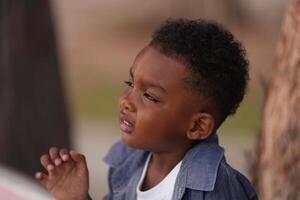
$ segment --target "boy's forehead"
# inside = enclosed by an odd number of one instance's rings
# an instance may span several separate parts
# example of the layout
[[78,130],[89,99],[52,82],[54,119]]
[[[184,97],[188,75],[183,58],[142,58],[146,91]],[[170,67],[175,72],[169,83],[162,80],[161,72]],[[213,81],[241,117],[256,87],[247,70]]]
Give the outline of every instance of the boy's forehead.
[[174,79],[179,78],[181,79],[186,77],[187,73],[186,72],[186,68],[183,64],[172,58],[163,54],[158,50],[154,48],[150,47],[146,47],[140,51],[135,60],[131,69],[132,73],[136,73],[147,74],[158,77],[162,77],[162,78],[166,79],[168,75],[173,75],[170,78]]

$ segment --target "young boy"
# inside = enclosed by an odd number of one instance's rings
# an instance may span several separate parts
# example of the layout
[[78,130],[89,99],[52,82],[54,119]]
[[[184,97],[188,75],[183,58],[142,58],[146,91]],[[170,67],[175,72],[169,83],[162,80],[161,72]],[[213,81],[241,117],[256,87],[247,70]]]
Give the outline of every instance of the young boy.
[[[235,112],[243,98],[248,80],[248,62],[245,57],[245,52],[240,43],[234,39],[233,35],[216,24],[201,20],[169,20],[154,33],[151,41],[137,56],[130,70],[130,79],[125,82],[128,86],[119,100],[119,121],[123,140],[113,145],[105,159],[109,167],[109,194],[103,199],[110,200],[180,200],[257,200],[256,192],[246,178],[227,164],[224,155],[224,150],[218,144],[217,130],[227,116]],[[41,163],[48,170],[48,175],[38,172],[36,177],[56,199],[65,200],[79,200],[90,199],[88,192],[88,172],[84,156],[73,151],[60,150],[53,146],[47,155],[41,156]]]

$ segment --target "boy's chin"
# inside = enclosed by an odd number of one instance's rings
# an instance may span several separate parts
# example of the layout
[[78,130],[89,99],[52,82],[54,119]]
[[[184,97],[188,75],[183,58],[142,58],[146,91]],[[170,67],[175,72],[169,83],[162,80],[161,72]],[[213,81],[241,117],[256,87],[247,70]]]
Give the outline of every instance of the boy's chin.
[[139,142],[134,138],[133,137],[131,134],[129,135],[126,133],[122,133],[122,141],[130,147],[132,148],[143,149],[143,147],[141,143]]

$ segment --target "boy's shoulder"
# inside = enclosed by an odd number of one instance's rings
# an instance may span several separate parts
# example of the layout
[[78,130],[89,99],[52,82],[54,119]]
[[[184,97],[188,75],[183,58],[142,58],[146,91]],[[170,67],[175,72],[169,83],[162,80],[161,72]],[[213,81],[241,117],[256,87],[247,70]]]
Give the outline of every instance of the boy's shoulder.
[[[207,173],[194,173],[191,171],[187,173],[192,173],[192,178],[184,181],[188,183],[194,180],[200,181],[198,183],[202,182],[201,179],[206,182],[202,185],[185,185],[186,190],[183,199],[200,199],[204,197],[204,199],[215,200],[258,200],[257,194],[255,190],[251,184],[246,177],[239,172],[233,168],[226,162],[225,158],[224,156],[217,166],[217,170],[207,169]],[[214,177],[214,179],[211,178]]]
[[207,193],[207,196],[211,196],[209,195],[215,196],[222,195],[224,199],[247,199],[254,200],[258,199],[257,194],[254,188],[250,182],[245,176],[235,169],[230,166],[224,159],[219,165],[217,179],[215,183],[214,189],[212,193]]

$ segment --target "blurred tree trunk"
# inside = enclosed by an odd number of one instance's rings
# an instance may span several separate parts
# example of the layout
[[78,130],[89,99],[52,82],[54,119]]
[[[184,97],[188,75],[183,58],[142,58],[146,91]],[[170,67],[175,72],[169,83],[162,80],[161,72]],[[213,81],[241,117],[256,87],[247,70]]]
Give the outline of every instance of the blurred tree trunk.
[[286,13],[283,23],[282,32],[277,51],[276,60],[273,71],[263,112],[263,119],[262,130],[258,144],[258,172],[257,177],[258,189],[261,200],[300,200],[300,0],[291,0]]
[[42,153],[46,153],[50,146],[55,145],[68,148],[70,147],[69,132],[69,126],[63,93],[62,81],[60,76],[59,65],[56,49],[56,44],[49,1],[45,0],[1,0],[0,5],[0,161],[1,163],[14,168],[31,175],[37,170],[41,169],[39,162],[39,158]]

